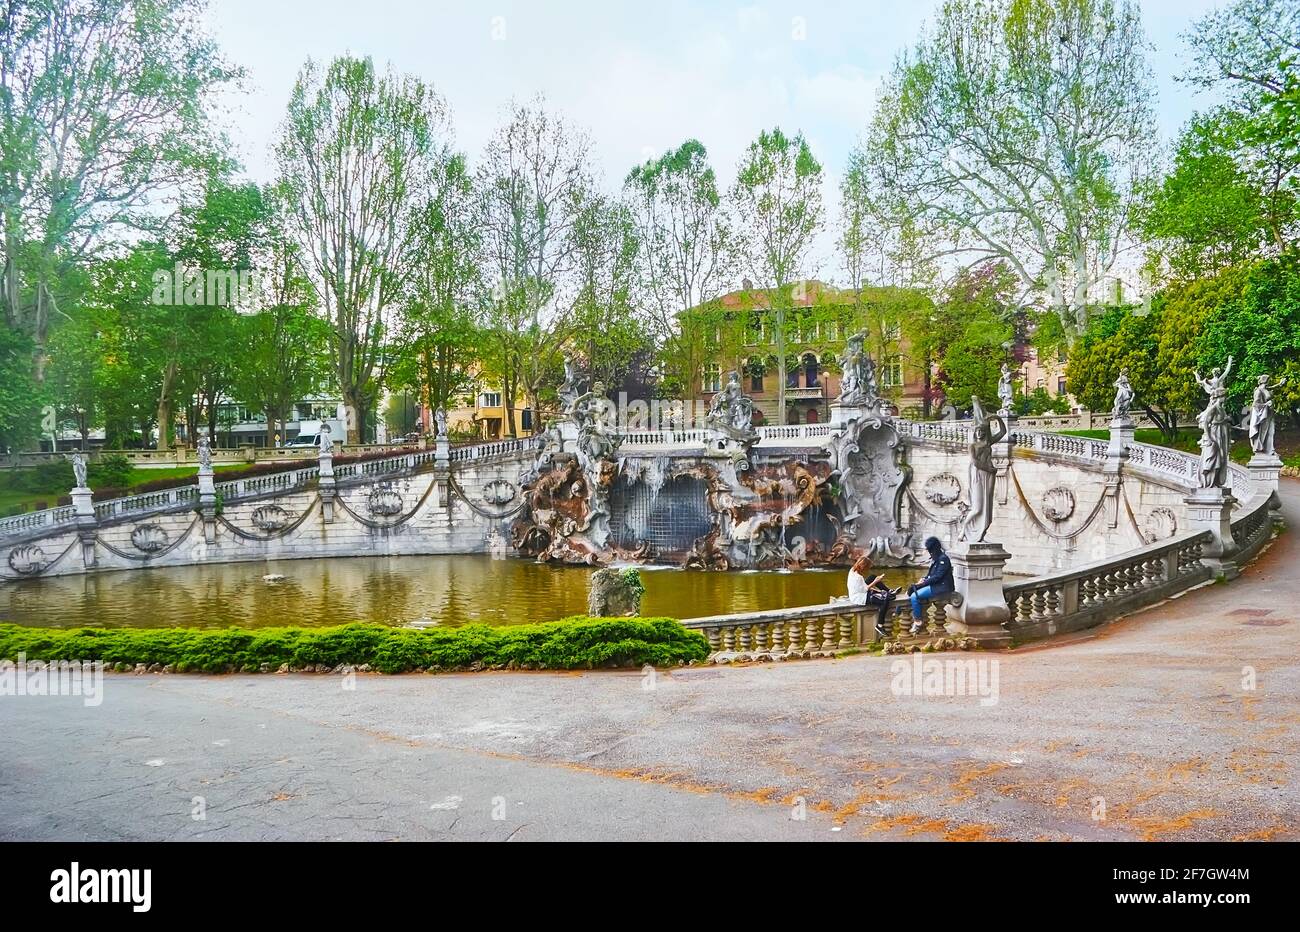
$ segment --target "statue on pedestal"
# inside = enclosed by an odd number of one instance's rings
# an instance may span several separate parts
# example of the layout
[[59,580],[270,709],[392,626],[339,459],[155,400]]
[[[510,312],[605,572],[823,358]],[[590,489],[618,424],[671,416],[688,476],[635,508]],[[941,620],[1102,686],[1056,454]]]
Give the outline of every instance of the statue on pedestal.
[[333,451],[333,443],[329,426],[328,424],[322,424],[319,436],[319,453],[322,455],[331,455]]
[[865,333],[858,333],[848,338],[844,355],[841,358],[842,379],[839,401],[841,405],[862,405],[873,406],[879,402],[879,394],[875,372],[875,364],[864,348],[865,340]]
[[1112,418],[1118,421],[1127,420],[1129,416],[1130,407],[1134,399],[1134,392],[1129,381],[1126,369],[1122,369],[1114,385],[1116,389],[1112,412]]
[[445,408],[439,407],[434,414],[435,426],[436,432],[435,439],[439,441],[446,441],[448,438],[448,429],[447,414]]
[[1275,417],[1272,392],[1285,384],[1285,379],[1269,386],[1269,376],[1265,374],[1258,377],[1249,417],[1249,438],[1253,454],[1270,457],[1275,455],[1274,443]]
[[197,444],[197,452],[200,472],[206,474],[211,472],[212,468],[212,459],[209,438],[205,435],[199,437]]
[[1012,372],[1008,364],[1004,362],[1001,367],[1000,376],[998,384],[998,394],[1002,414],[1007,415],[1011,413],[1014,395],[1012,384]]
[[1194,377],[1209,397],[1207,405],[1198,417],[1198,424],[1202,431],[1200,446],[1202,451],[1199,484],[1201,488],[1220,488],[1227,485],[1232,422],[1226,407],[1226,381],[1233,365],[1233,357],[1229,356],[1225,368],[1214,367],[1209,378],[1202,377],[1199,372],[1194,372]]
[[742,390],[738,371],[732,370],[729,375],[726,385],[713,396],[706,419],[707,425],[731,434],[737,433],[747,435],[752,433],[753,402]]
[[[969,488],[970,508],[965,517],[961,538],[970,543],[983,542],[992,521],[995,495],[996,467],[993,460],[993,447],[1007,435],[1006,422],[998,415],[986,415],[977,396],[972,396],[973,421],[970,447]],[[996,430],[991,424],[996,421]]]
[[87,462],[85,456],[80,453],[74,453],[72,457],[72,464],[75,480],[75,488],[79,490],[87,488]]
[[593,383],[592,389],[576,397],[567,413],[578,424],[578,448],[589,462],[609,458],[621,444],[623,438],[610,426],[608,416],[611,403],[604,396],[605,387],[601,381]]

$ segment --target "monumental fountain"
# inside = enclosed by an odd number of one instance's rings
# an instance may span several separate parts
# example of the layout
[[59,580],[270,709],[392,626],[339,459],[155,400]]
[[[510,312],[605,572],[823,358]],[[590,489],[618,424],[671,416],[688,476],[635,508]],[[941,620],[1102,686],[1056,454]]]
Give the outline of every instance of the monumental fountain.
[[[1280,464],[1273,449],[1272,382],[1259,378],[1248,419],[1253,458],[1242,467],[1227,456],[1232,420],[1225,401],[1233,362],[1198,380],[1207,393],[1200,456],[1134,442],[1133,389],[1124,373],[1117,379],[1109,442],[1021,428],[1010,408],[1010,372],[1001,373],[998,412],[988,412],[976,397],[967,421],[920,422],[894,416],[880,395],[875,366],[860,334],[849,339],[841,359],[842,386],[828,423],[755,427],[753,403],[732,371],[699,422],[643,430],[620,421],[599,382],[583,387],[574,361],[567,362],[560,415],[540,437],[452,448],[440,418],[434,447],[363,462],[337,461],[327,435],[313,464],[274,474],[217,483],[204,442],[196,485],[96,503],[78,457],[70,505],[0,520],[0,582],[137,568],[366,555],[490,553],[561,565],[660,564],[692,571],[774,571],[846,564],[865,552],[880,566],[913,566],[923,559],[922,540],[938,536],[952,555],[959,597],[932,619],[995,644],[1098,623],[1121,609],[1158,599],[1214,577],[1230,577],[1267,542],[1275,524]],[[820,649],[868,638],[835,607],[808,608]],[[713,632],[745,624],[704,619],[697,626]],[[789,630],[780,640],[793,653]]]

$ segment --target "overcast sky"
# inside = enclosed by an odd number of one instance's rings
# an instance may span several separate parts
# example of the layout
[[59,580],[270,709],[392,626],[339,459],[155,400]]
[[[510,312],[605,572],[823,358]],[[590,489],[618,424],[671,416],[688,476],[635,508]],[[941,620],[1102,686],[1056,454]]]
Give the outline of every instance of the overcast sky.
[[[545,94],[550,105],[590,132],[605,187],[615,190],[631,166],[693,137],[703,142],[722,181],[729,185],[742,150],[764,127],[803,131],[827,171],[828,219],[835,216],[834,190],[850,150],[868,122],[879,84],[899,51],[915,42],[923,23],[937,13],[938,0],[805,0],[745,5],[725,2],[538,0],[517,3],[488,0],[212,0],[208,18],[225,55],[247,71],[246,93],[227,98],[229,129],[240,158],[254,180],[269,181],[275,168],[270,150],[299,68],[308,57],[325,61],[342,52],[364,55],[431,82],[452,108],[458,147],[475,159],[510,100]],[[1159,133],[1168,140],[1193,111],[1209,103],[1172,78],[1185,69],[1189,53],[1180,35],[1217,3],[1212,0],[1144,0],[1141,5],[1158,85]],[[816,271],[833,280],[838,270],[826,237]]]

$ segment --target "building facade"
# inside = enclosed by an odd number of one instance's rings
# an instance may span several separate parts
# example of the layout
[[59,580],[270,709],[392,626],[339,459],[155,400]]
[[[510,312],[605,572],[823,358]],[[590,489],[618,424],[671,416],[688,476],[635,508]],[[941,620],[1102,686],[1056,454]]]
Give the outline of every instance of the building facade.
[[[784,394],[785,424],[825,423],[840,389],[839,361],[849,335],[866,333],[865,347],[875,361],[880,394],[902,412],[922,406],[926,392],[925,363],[909,355],[910,346],[901,321],[863,295],[813,281],[789,288],[783,315],[773,309],[769,292],[746,285],[704,306],[683,312],[688,323],[697,325],[706,318],[714,332],[695,389],[695,399],[707,403],[725,383],[731,370],[740,373],[742,386],[753,399],[758,422],[772,424],[780,423],[779,404]],[[780,340],[783,319],[786,364],[784,393],[780,391],[780,369],[776,355]]]

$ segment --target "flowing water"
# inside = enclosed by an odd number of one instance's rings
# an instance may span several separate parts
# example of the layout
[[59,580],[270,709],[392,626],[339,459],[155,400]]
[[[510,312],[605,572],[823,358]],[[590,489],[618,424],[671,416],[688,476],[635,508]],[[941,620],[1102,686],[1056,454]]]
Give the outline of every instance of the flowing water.
[[[552,620],[585,612],[590,568],[548,566],[520,559],[496,559],[483,555],[332,558],[160,568],[29,580],[0,585],[0,621],[42,626],[127,626],[260,627],[286,625],[315,626],[366,620],[397,624],[427,617],[447,626],[475,622],[506,624]],[[646,590],[641,614],[682,618],[821,603],[846,592],[846,570],[822,571],[704,573],[667,568],[642,568]],[[904,584],[916,575],[905,570],[886,574],[892,585]],[[283,580],[265,581],[267,574],[283,574]]]

